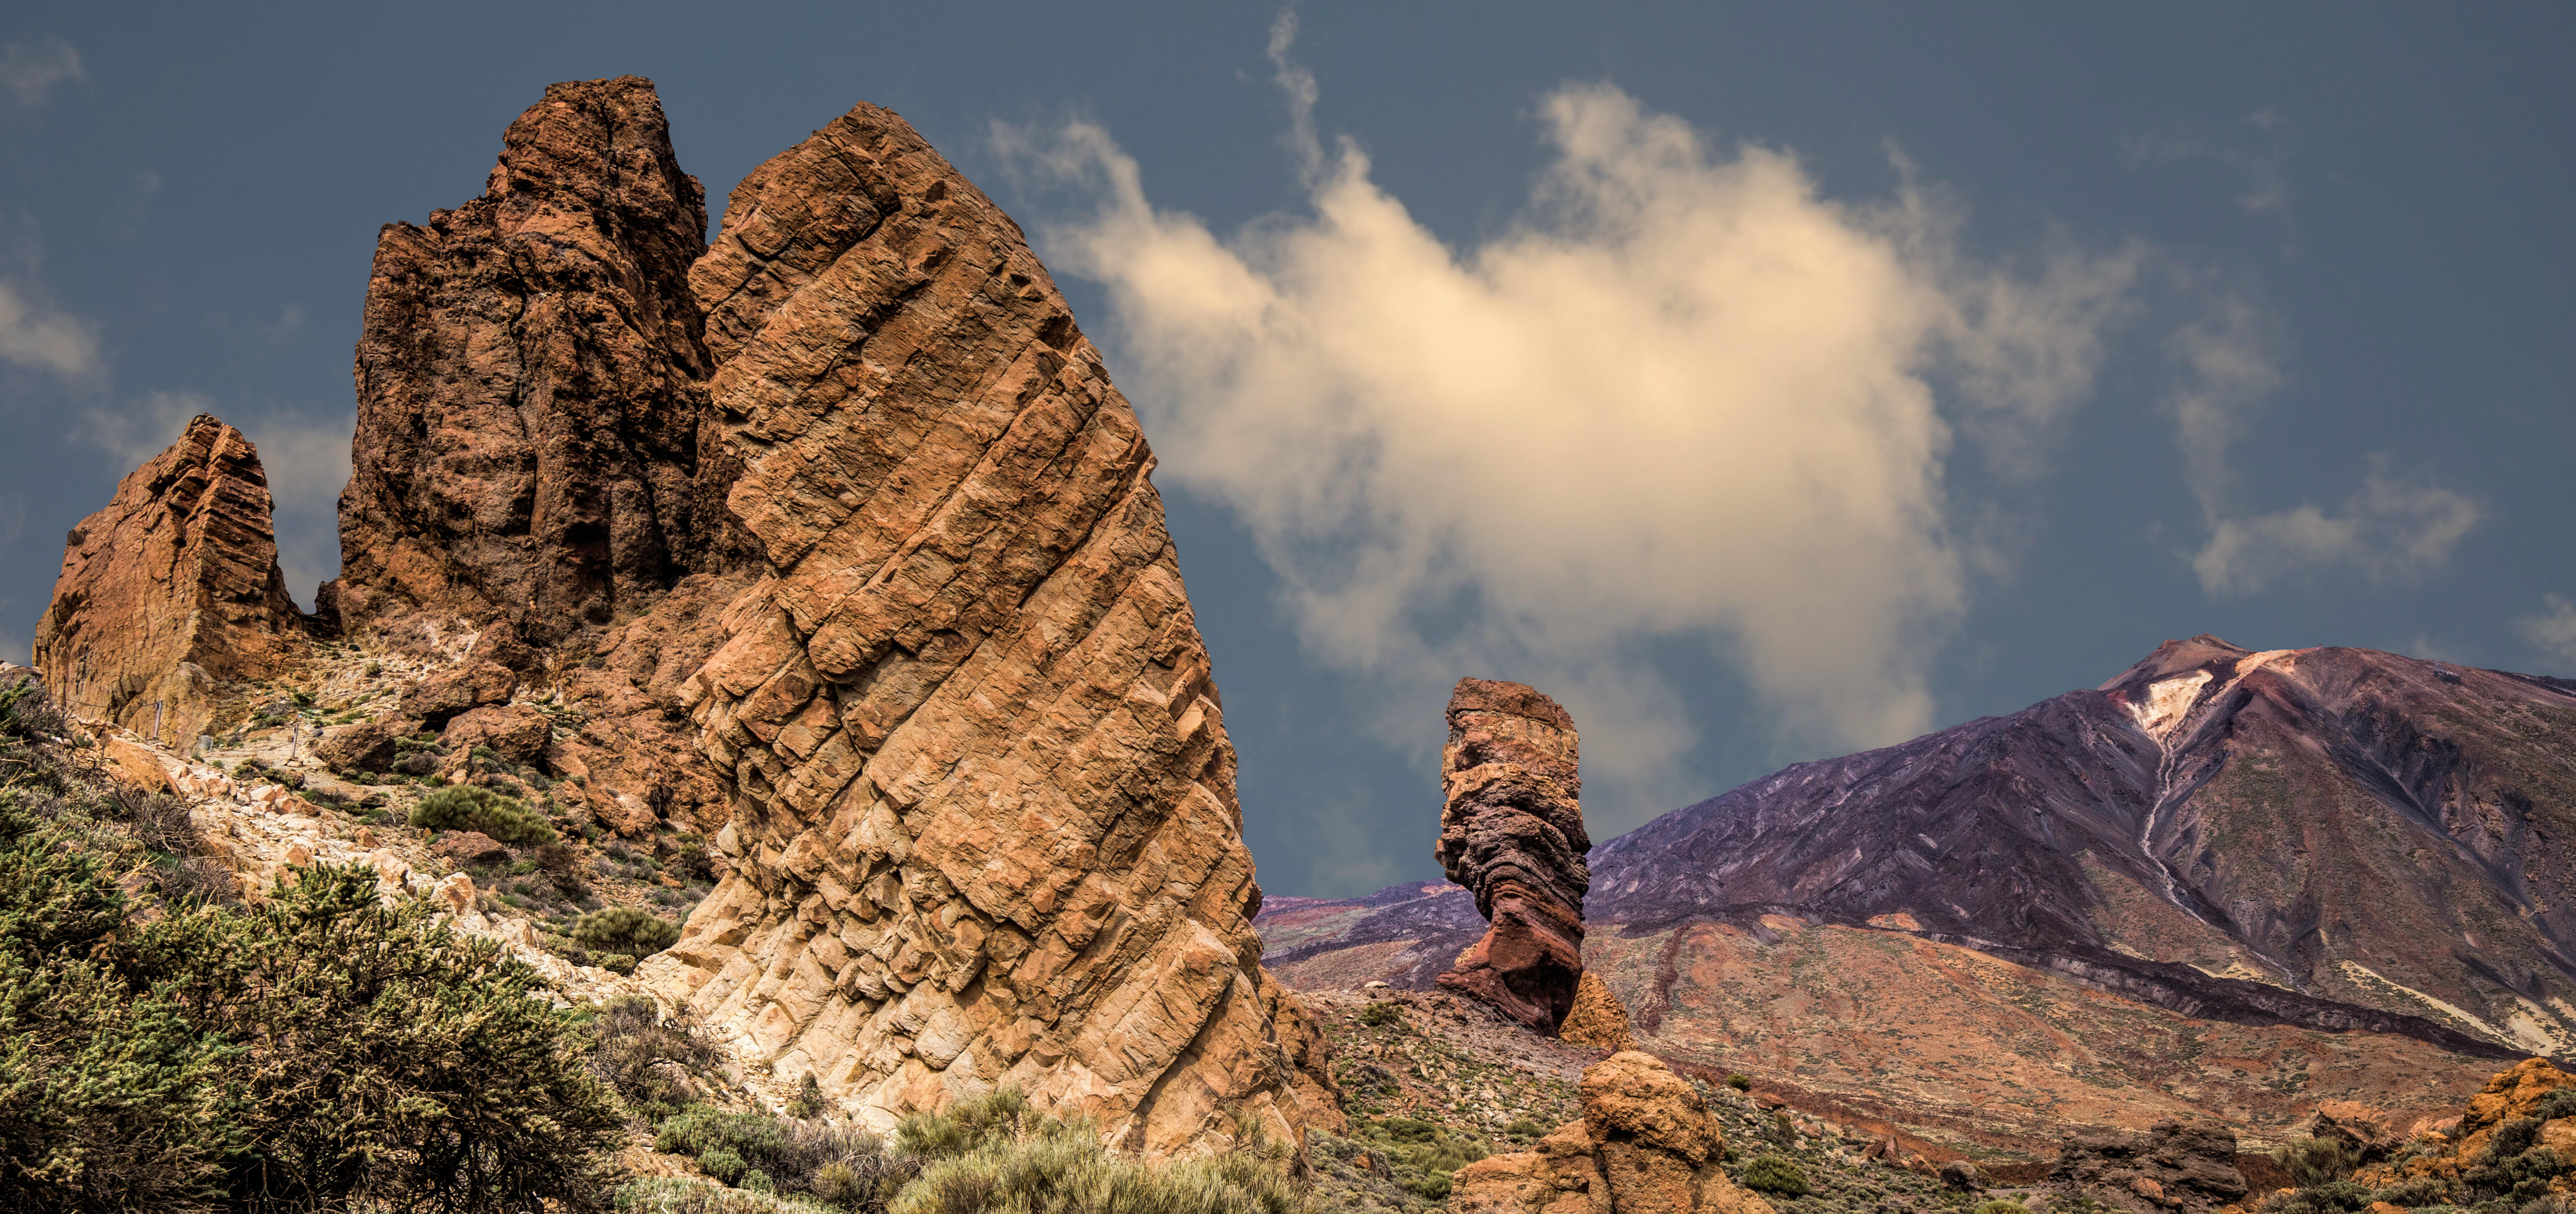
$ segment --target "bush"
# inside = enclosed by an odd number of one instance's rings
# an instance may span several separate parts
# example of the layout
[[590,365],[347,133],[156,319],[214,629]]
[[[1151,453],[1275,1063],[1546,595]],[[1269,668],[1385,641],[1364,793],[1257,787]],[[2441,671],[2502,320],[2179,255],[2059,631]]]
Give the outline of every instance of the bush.
[[1269,1158],[1242,1153],[1197,1158],[1153,1168],[1104,1149],[1090,1123],[1038,1117],[1020,1119],[1021,1131],[931,1164],[890,1206],[896,1214],[974,1214],[1002,1210],[1041,1210],[1086,1214],[1292,1214],[1305,1208],[1301,1196]]
[[704,1173],[729,1185],[733,1185],[744,1176],[749,1169],[749,1165],[737,1151],[725,1146],[714,1146],[699,1153],[696,1158],[698,1166]]
[[1745,1166],[1739,1180],[1744,1186],[1760,1192],[1789,1197],[1803,1196],[1812,1190],[1800,1166],[1785,1155],[1767,1153],[1755,1158]]
[[1380,1027],[1401,1021],[1401,1006],[1393,1002],[1377,1002],[1371,1004],[1360,1013],[1358,1019],[1361,1024],[1371,1027]]
[[1727,1076],[1725,1081],[1728,1086],[1740,1092],[1748,1092],[1753,1083],[1749,1076],[1741,1073],[1734,1073]]
[[702,1037],[693,1015],[684,1009],[664,1018],[652,998],[638,995],[615,1000],[604,1008],[591,1023],[593,1065],[636,1114],[656,1123],[678,1114],[694,1095],[689,1077],[716,1063],[716,1049]]
[[655,1150],[694,1156],[702,1171],[734,1184],[756,1171],[767,1175],[781,1193],[813,1192],[815,1177],[838,1165],[827,1185],[843,1195],[836,1199],[856,1209],[876,1209],[918,1170],[910,1160],[889,1158],[880,1140],[858,1129],[782,1120],[758,1113],[735,1113],[697,1104],[664,1121],[656,1133]]
[[2338,1138],[2307,1138],[2285,1141],[2270,1152],[2273,1162],[2281,1166],[2297,1188],[2311,1188],[2346,1176],[2360,1163],[2358,1153],[2346,1142]]
[[1970,1214],[2028,1214],[2027,1207],[2018,1202],[2004,1199],[1995,1199],[1983,1203],[1975,1207]]
[[551,843],[558,837],[544,815],[528,808],[523,802],[477,786],[461,785],[443,788],[424,796],[413,808],[408,819],[410,826],[444,830],[474,830],[510,846]]
[[583,916],[572,929],[572,938],[594,953],[624,954],[633,959],[639,959],[666,948],[677,942],[681,931],[677,925],[638,908],[610,907]]

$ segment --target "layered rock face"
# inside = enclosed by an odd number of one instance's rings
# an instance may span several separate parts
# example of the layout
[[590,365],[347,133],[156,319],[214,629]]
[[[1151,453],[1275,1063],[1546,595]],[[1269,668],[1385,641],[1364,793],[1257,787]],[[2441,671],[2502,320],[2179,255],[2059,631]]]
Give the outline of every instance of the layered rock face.
[[1458,1214],[1772,1214],[1768,1201],[1735,1185],[1720,1168],[1726,1141],[1699,1094],[1662,1062],[1645,1053],[1626,1050],[1585,1070],[1582,1080],[1583,1116],[1543,1138],[1533,1152],[1492,1155],[1456,1171],[1450,1209]]
[[722,509],[731,466],[708,445],[704,382],[711,369],[687,272],[704,248],[704,192],[678,168],[651,82],[624,77],[555,85],[511,127],[484,196],[419,225],[389,224],[379,236],[356,361],[358,408],[352,479],[340,500],[343,576],[324,587],[318,609],[351,629],[387,627],[422,612],[508,629],[541,646],[637,611],[685,574],[724,568],[739,542]]
[[1581,817],[1578,736],[1570,717],[1555,701],[1522,684],[1467,678],[1457,683],[1447,709],[1449,736],[1443,763],[1445,802],[1436,854],[1450,879],[1471,891],[1491,928],[1437,979],[1439,985],[1481,998],[1528,1028],[1553,1036],[1572,1008],[1582,971],[1583,903],[1590,879],[1585,856],[1591,845]]
[[807,1074],[874,1124],[1000,1083],[1018,1084],[1042,1105],[1099,1116],[1117,1144],[1154,1156],[1231,1139],[1240,1113],[1284,1143],[1339,1120],[1314,1030],[1297,1003],[1261,970],[1250,920],[1260,903],[1234,792],[1234,753],[1149,473],[1153,460],[1135,420],[1016,227],[894,114],[864,103],[749,176],[728,201],[721,238],[691,272],[716,372],[709,386],[724,441],[741,462],[729,499],[769,572],[723,611],[724,644],[682,690],[709,758],[734,794],[733,821],[718,841],[735,866],[674,947],[638,972],[748,1038],[783,1078]]
[[72,530],[52,600],[33,637],[32,658],[55,699],[76,713],[182,745],[193,742],[216,714],[224,683],[264,677],[304,649],[308,633],[277,564],[269,490],[256,450],[240,431],[210,416],[199,415],[170,447],[123,479],[109,505]]
[[2157,1122],[2146,1136],[2098,1130],[2069,1133],[2050,1176],[2050,1182],[2114,1209],[2154,1214],[2166,1211],[2202,1212],[2237,1203],[2248,1195],[2248,1186],[2237,1166],[2238,1142],[2225,1128],[2202,1123],[2170,1120]]

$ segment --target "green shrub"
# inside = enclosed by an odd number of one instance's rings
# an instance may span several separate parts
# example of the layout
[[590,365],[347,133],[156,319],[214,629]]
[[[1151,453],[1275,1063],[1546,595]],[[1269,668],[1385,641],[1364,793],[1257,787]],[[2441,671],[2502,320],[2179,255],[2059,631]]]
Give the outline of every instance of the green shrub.
[[1029,1120],[1024,1133],[933,1163],[890,1206],[896,1214],[977,1214],[1005,1210],[1041,1210],[1083,1214],[1293,1214],[1304,1209],[1302,1197],[1270,1158],[1242,1153],[1192,1159],[1158,1167],[1140,1163],[1104,1149],[1090,1124],[1043,1117]]
[[821,1114],[827,1106],[826,1101],[815,1075],[809,1071],[802,1077],[797,1095],[788,1104],[788,1115],[801,1119],[813,1118]]
[[2018,1202],[2005,1199],[1996,1199],[1987,1201],[1975,1207],[1970,1214],[2028,1214],[2027,1207]]
[[2285,1141],[2270,1152],[2274,1162],[2283,1168],[2298,1188],[2309,1188],[2347,1176],[2361,1161],[2349,1144],[2338,1138],[2307,1138]]
[[755,1169],[744,1175],[740,1187],[753,1192],[765,1194],[774,1194],[777,1190],[776,1184],[766,1172]]
[[708,1175],[732,1186],[749,1171],[749,1165],[738,1152],[728,1146],[714,1146],[699,1153],[696,1158],[699,1168]]
[[1398,1022],[1401,1018],[1401,1008],[1399,1004],[1390,1001],[1372,1003],[1360,1013],[1358,1019],[1361,1024],[1371,1027],[1379,1027]]
[[680,932],[677,925],[638,908],[626,907],[609,907],[583,916],[570,933],[574,940],[595,953],[619,953],[638,959],[660,951],[677,942]]
[[1739,1180],[1744,1186],[1760,1192],[1789,1197],[1803,1196],[1811,1191],[1809,1183],[1799,1165],[1787,1156],[1775,1153],[1767,1153],[1753,1159],[1744,1168]]
[[413,808],[408,819],[411,826],[443,830],[473,830],[510,845],[535,845],[554,841],[557,835],[546,818],[517,799],[501,795],[477,786],[460,785],[437,790],[423,797]]
[[1753,1082],[1749,1076],[1741,1073],[1734,1073],[1727,1076],[1725,1081],[1728,1086],[1740,1092],[1748,1092]]
[[599,968],[606,969],[613,973],[623,976],[632,974],[638,963],[638,959],[628,953],[611,953],[592,954],[592,964]]
[[790,1196],[753,1193],[692,1178],[655,1177],[635,1179],[619,1187],[612,1196],[615,1210],[637,1214],[843,1214],[842,1208]]

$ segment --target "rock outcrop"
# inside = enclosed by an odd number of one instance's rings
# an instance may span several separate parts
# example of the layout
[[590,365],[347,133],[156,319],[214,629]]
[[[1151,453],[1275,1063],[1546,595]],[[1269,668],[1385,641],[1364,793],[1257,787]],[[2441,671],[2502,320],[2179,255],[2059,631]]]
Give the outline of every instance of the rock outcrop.
[[2149,1214],[2161,1211],[2202,1212],[2235,1203],[2247,1196],[2248,1187],[2236,1164],[2237,1140],[2227,1129],[2206,1123],[2169,1120],[2157,1122],[2145,1136],[2111,1130],[2081,1130],[2067,1134],[2049,1182],[2109,1207]]
[[1627,1050],[1586,1069],[1581,1082],[1583,1116],[1541,1139],[1535,1151],[1494,1155],[1456,1171],[1449,1209],[1461,1214],[1772,1214],[1768,1201],[1733,1184],[1719,1165],[1726,1149],[1723,1135],[1697,1091],[1652,1055]]
[[292,601],[277,563],[268,486],[255,448],[241,432],[212,416],[194,417],[174,444],[122,480],[110,503],[71,531],[50,606],[35,629],[31,657],[56,700],[75,713],[179,745],[191,744],[217,714],[225,684],[264,677],[306,648],[307,623]]
[[1551,699],[1523,684],[1466,678],[1457,683],[1447,709],[1449,736],[1442,765],[1445,802],[1436,854],[1450,879],[1470,890],[1491,928],[1436,980],[1440,985],[1485,1000],[1531,1030],[1554,1035],[1572,1007],[1582,972],[1583,904],[1591,880],[1584,856],[1591,846],[1581,817],[1578,736],[1570,716]]
[[1317,1038],[1295,999],[1263,973],[1250,920],[1260,903],[1234,790],[1234,753],[1149,472],[1154,462],[1135,419],[1016,226],[894,114],[864,103],[753,173],[730,197],[719,241],[694,268],[720,439],[740,462],[729,497],[768,574],[722,611],[722,646],[681,692],[733,803],[719,846],[733,867],[673,948],[638,972],[749,1042],[782,1078],[806,1076],[873,1124],[1007,1082],[1046,1107],[1096,1115],[1118,1145],[1152,1156],[1225,1144],[1245,1125],[1286,1144],[1339,1121]]
[[484,196],[417,224],[388,224],[379,235],[356,363],[358,407],[352,478],[340,501],[343,574],[320,595],[320,613],[353,630],[392,628],[421,613],[504,628],[543,646],[640,610],[687,573],[722,569],[735,554],[723,506],[731,468],[708,441],[704,382],[712,369],[687,274],[705,246],[703,190],[678,167],[651,82],[627,77],[554,85],[510,127]]

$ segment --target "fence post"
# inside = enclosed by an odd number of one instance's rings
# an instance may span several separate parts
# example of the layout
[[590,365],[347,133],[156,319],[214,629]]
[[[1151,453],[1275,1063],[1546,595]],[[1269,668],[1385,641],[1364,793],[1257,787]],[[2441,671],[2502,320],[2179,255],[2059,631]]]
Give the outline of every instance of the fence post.
[[163,701],[156,699],[154,725],[152,737],[155,743],[160,742],[163,719]]

